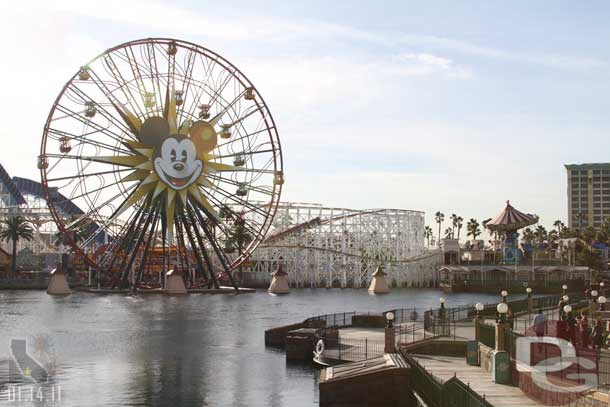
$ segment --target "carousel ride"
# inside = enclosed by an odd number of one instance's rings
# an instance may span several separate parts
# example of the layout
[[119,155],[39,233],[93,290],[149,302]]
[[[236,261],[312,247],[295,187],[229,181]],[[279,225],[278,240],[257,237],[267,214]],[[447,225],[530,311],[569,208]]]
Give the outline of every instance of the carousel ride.
[[536,215],[523,213],[511,206],[507,200],[505,209],[496,217],[484,222],[484,226],[493,234],[502,241],[503,262],[507,264],[515,264],[520,262],[522,257],[518,245],[518,230],[537,223],[540,218]]
[[[97,281],[105,287],[136,290],[163,286],[168,275],[181,275],[189,288],[213,288],[227,282],[237,289],[232,273],[264,238],[274,217],[284,181],[280,140],[271,114],[261,95],[243,73],[220,55],[195,44],[172,39],[143,39],[122,44],[107,50],[79,69],[63,88],[52,107],[45,126],[38,163],[43,187],[52,216],[63,236],[64,249],[95,271]],[[59,210],[57,196],[63,196],[81,209],[83,213],[68,218]]]

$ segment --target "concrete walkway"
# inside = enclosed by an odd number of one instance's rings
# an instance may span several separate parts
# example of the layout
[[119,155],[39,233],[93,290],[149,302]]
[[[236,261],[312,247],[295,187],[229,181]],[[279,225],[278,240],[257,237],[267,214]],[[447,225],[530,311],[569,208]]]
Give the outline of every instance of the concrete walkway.
[[544,405],[528,397],[517,387],[497,384],[492,381],[491,373],[484,371],[481,367],[467,365],[464,357],[433,356],[425,355],[413,355],[417,362],[429,372],[442,381],[447,381],[456,375],[461,381],[467,384],[480,395],[485,397],[490,403],[496,407],[539,406]]

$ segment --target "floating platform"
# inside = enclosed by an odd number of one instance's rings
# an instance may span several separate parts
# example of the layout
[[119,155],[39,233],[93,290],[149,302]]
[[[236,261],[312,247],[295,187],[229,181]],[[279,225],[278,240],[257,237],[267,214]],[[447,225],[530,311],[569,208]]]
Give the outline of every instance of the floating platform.
[[[75,291],[84,292],[102,295],[115,294],[131,294],[130,289],[100,289],[81,287],[79,288],[74,288]],[[222,286],[217,289],[214,288],[210,289],[188,289],[188,294],[235,294],[235,291],[233,287]],[[137,294],[157,294],[161,295],[165,294],[162,288],[150,289],[136,291]],[[239,287],[239,294],[250,293],[256,292],[256,289]]]

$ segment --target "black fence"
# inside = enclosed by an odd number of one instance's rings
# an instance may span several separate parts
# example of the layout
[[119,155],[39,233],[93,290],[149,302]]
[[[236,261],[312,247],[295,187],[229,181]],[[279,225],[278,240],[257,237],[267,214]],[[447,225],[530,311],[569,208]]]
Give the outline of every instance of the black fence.
[[495,326],[479,322],[479,341],[488,347],[495,348]]
[[356,315],[367,315],[367,313],[347,312],[342,312],[344,313],[339,313],[322,315],[311,317],[305,320],[303,323],[306,326],[319,326],[323,321],[325,327],[337,327],[352,326],[352,317]]
[[374,340],[366,338],[342,338],[339,336],[321,336],[320,338],[324,343],[324,350],[322,356],[326,359],[331,359],[337,361],[349,362],[360,361],[385,355],[385,342],[382,340]]
[[459,378],[455,377],[443,383],[422,367],[412,356],[405,352],[401,351],[402,355],[411,367],[411,378],[412,388],[423,401],[430,407],[493,407],[487,400],[470,388],[468,384],[463,383]]

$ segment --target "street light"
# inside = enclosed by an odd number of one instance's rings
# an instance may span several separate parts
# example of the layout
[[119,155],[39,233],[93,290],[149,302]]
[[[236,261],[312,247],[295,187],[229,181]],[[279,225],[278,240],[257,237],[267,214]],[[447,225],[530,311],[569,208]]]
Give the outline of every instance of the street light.
[[440,305],[439,315],[439,319],[444,319],[445,317],[445,299],[444,297],[440,297],[439,299]]
[[600,305],[600,309],[601,311],[605,311],[605,304],[607,300],[605,296],[599,296],[598,300],[597,300]]
[[504,289],[501,293],[502,298],[502,302],[506,303],[506,298],[508,294],[509,293],[505,290]]
[[529,299],[531,297],[532,289],[529,287],[526,288],[526,292],[528,296]]
[[565,283],[563,286],[562,284],[563,294],[565,295],[568,288],[568,287]]
[[505,318],[506,314],[508,311],[508,305],[504,302],[502,302],[497,305],[497,311],[500,316],[500,318],[499,322],[502,324],[506,323],[505,322]]
[[596,290],[592,290],[591,293],[591,295],[594,299],[595,301],[595,297],[599,296],[598,295],[598,291]]
[[392,328],[393,326],[393,321],[395,317],[394,313],[392,312],[387,312],[386,315],[386,319],[387,323],[386,327],[388,328]]
[[480,319],[480,312],[483,311],[484,307],[484,304],[479,302],[480,303],[475,304],[476,316],[477,319]]
[[604,288],[605,284],[603,281],[599,283],[601,293],[602,297],[605,293],[605,289]]
[[565,305],[563,308],[564,313],[569,314],[572,312],[572,307],[569,305]]

